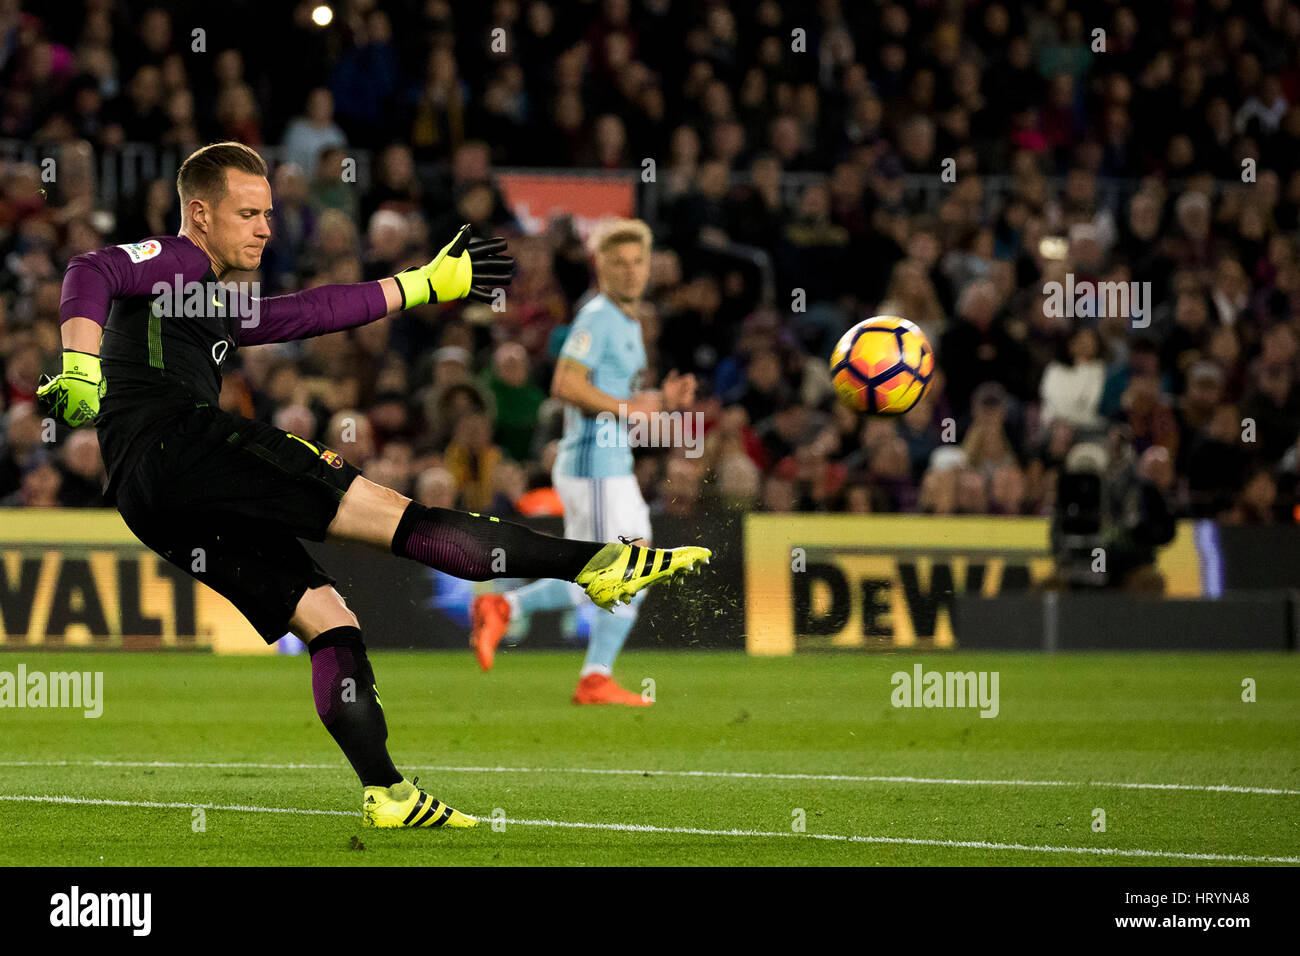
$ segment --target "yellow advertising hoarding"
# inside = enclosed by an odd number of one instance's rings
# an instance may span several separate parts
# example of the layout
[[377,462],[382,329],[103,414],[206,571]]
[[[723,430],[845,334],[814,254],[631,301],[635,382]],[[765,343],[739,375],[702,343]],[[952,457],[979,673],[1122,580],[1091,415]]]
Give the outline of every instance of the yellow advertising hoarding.
[[[793,654],[797,649],[954,647],[951,614],[954,595],[977,593],[986,597],[1039,586],[1055,567],[1049,549],[1049,519],[900,515],[798,515],[750,514],[745,522],[746,647],[750,654],[770,656]],[[1190,523],[1181,523],[1173,542],[1159,552],[1159,565],[1166,578],[1168,596],[1195,597],[1201,594],[1198,561]]]
[[209,648],[220,653],[273,653],[243,616],[227,600],[142,545],[113,509],[0,509],[0,649],[45,648]]

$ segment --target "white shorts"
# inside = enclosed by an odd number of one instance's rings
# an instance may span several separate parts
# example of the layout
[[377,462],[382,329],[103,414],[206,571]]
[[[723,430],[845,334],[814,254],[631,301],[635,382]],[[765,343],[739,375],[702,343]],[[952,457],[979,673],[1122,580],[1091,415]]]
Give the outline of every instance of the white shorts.
[[553,483],[564,507],[564,536],[571,539],[614,542],[620,537],[651,539],[650,513],[634,475],[600,478],[584,478],[553,474]]

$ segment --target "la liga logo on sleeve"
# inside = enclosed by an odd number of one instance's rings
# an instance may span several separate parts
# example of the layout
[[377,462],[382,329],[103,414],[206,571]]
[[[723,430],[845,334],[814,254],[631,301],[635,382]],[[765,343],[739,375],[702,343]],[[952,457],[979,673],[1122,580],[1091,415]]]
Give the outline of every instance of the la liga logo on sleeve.
[[592,343],[592,335],[586,330],[578,330],[572,334],[571,338],[567,345],[566,351],[575,356],[583,356],[590,350]]
[[117,247],[126,252],[135,265],[155,257],[161,252],[161,243],[156,240],[147,240],[143,242],[123,244]]

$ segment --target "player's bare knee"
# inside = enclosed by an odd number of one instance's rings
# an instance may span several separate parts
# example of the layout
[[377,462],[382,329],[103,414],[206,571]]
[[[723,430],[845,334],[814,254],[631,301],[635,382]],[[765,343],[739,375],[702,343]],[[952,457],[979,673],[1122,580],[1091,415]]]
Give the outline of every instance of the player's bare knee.
[[290,623],[290,630],[301,639],[309,641],[318,634],[336,627],[348,626],[359,627],[359,622],[355,614],[348,608],[344,599],[334,588],[329,586],[308,589],[300,600]]
[[350,626],[359,627],[359,621],[354,612],[351,611],[342,595],[334,589],[330,587],[329,592],[336,601],[338,606],[334,613],[340,611],[348,620],[335,626]]
[[377,483],[363,477],[358,477],[349,488],[349,494],[356,490],[358,498],[362,499],[367,506],[374,507],[386,508],[393,507],[404,509],[411,499],[394,489]]
[[328,530],[330,536],[362,541],[382,546],[386,546],[411,499],[395,490],[358,476],[349,487]]

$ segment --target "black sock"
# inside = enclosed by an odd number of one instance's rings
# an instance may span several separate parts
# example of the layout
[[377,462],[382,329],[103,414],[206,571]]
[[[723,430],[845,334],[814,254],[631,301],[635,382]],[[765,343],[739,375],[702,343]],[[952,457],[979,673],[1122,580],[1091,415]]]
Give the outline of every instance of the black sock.
[[365,786],[390,786],[404,779],[393,764],[386,748],[387,726],[375,689],[375,680],[358,627],[341,626],[323,632],[307,644],[311,659],[313,690],[316,708],[319,716],[344,753]]
[[566,539],[536,532],[522,525],[489,517],[439,508],[430,508],[411,501],[400,520],[391,545],[394,554],[415,560],[430,567],[464,579],[479,581],[501,578],[555,578],[572,581],[604,544]]

